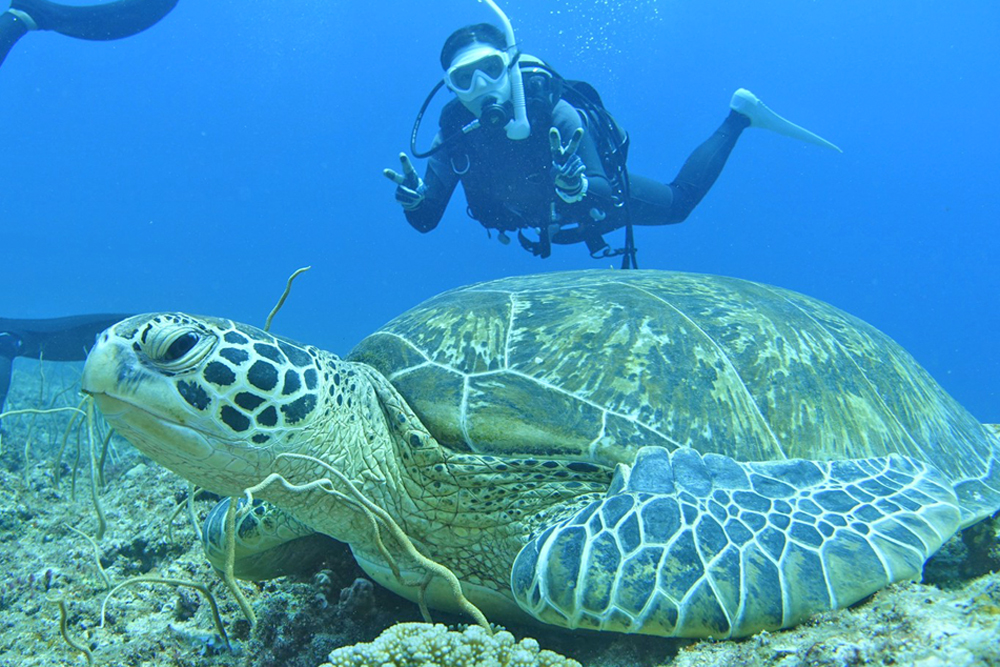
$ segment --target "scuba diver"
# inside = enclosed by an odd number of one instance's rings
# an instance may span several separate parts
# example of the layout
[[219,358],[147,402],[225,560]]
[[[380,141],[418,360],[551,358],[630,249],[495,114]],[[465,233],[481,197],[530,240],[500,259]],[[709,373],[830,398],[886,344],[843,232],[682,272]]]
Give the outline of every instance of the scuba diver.
[[75,6],[57,4],[48,0],[12,0],[10,7],[0,15],[0,64],[2,64],[13,45],[28,32],[35,30],[49,30],[80,39],[102,41],[120,39],[140,32],[154,25],[171,11],[178,0],[120,0],[92,6]]
[[33,358],[45,361],[83,361],[99,334],[112,325],[131,316],[126,314],[91,314],[49,319],[29,320],[0,318],[0,410],[1,414],[9,390],[13,361],[17,357]]
[[[383,174],[397,185],[395,195],[410,225],[422,233],[436,228],[458,183],[462,183],[468,205],[467,213],[489,230],[497,230],[500,242],[509,243],[508,233],[516,233],[522,247],[543,259],[551,254],[551,244],[585,243],[592,257],[597,259],[623,255],[622,268],[636,267],[632,225],[669,225],[684,221],[715,182],[744,128],[758,127],[840,151],[836,146],[775,114],[747,89],[738,89],[731,99],[730,112],[717,130],[691,154],[671,184],[626,172],[628,137],[604,107],[597,92],[587,83],[564,79],[542,61],[517,50],[509,20],[491,0],[486,0],[505,26],[503,30],[486,22],[457,29],[446,41],[439,56],[446,75],[428,97],[420,111],[411,136],[410,151],[417,157],[429,157],[424,177],[420,177],[406,153],[400,153],[401,173],[387,168]],[[442,110],[439,130],[429,151],[420,153],[415,142],[422,114],[443,84],[457,95]],[[603,237],[606,233],[625,227],[625,246],[613,250]]]

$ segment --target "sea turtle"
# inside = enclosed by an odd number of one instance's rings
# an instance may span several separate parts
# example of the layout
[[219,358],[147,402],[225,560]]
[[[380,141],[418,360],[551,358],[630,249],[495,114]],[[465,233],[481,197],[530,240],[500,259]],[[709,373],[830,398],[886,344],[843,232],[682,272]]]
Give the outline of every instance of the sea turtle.
[[[378,582],[414,600],[428,577],[426,568],[403,552],[403,539],[379,528],[360,497],[387,512],[421,554],[455,573],[467,597],[495,620],[532,618],[563,627],[695,637],[733,637],[793,625],[815,612],[849,605],[891,582],[920,576],[923,563],[952,534],[1000,509],[1000,439],[947,395],[909,355],[883,333],[831,306],[791,291],[731,278],[655,271],[583,271],[508,278],[448,291],[399,316],[360,343],[346,359],[228,320],[169,313],[142,315],[120,322],[101,335],[86,364],[82,384],[115,429],[149,456],[200,486],[230,497],[269,479],[253,496],[269,503],[259,513],[271,517],[241,534],[250,552],[315,531],[348,543],[361,566]],[[454,608],[455,595],[437,576],[425,591],[430,607]]]

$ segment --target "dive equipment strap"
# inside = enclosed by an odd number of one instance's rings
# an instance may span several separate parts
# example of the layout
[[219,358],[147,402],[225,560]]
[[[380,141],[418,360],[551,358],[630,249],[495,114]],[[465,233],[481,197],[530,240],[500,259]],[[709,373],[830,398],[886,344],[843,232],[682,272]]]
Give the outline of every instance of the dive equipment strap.
[[522,248],[543,259],[548,258],[551,254],[551,242],[548,227],[538,228],[539,236],[539,241],[533,241],[526,236],[520,228],[517,231],[518,240]]
[[630,219],[625,228],[626,232],[625,241],[625,246],[621,249],[623,257],[622,262],[621,269],[638,269],[636,258],[636,254],[637,250],[634,243],[634,239],[633,226]]

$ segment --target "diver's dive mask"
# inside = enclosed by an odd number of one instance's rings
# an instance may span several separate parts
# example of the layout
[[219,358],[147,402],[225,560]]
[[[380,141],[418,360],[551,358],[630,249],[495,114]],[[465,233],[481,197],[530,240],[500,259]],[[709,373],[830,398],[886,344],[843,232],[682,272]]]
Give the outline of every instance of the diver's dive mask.
[[497,103],[502,104],[510,99],[510,81],[508,74],[511,63],[510,55],[489,45],[475,43],[458,53],[451,66],[447,70],[444,78],[447,85],[466,106],[482,106],[475,103],[489,94]]

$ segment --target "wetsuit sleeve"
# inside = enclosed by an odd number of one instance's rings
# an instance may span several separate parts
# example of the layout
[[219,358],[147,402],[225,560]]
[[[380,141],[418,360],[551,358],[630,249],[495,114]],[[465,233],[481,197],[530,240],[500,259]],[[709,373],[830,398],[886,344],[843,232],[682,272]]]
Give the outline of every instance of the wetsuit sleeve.
[[[425,191],[425,199],[416,209],[404,212],[408,222],[415,229],[423,233],[431,231],[439,224],[459,180],[458,176],[451,167],[448,153],[446,147],[430,156],[424,177]],[[441,141],[440,133],[435,139],[435,145]]]
[[561,99],[553,109],[553,126],[558,129],[565,143],[576,129],[582,127],[585,131],[577,152],[586,167],[585,172],[589,183],[586,197],[582,201],[586,202],[596,200],[610,201],[612,196],[612,189],[600,158],[595,139],[592,133],[583,121],[582,117],[576,108]]

